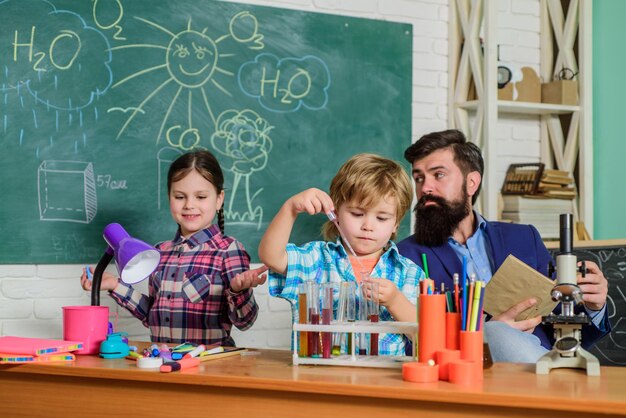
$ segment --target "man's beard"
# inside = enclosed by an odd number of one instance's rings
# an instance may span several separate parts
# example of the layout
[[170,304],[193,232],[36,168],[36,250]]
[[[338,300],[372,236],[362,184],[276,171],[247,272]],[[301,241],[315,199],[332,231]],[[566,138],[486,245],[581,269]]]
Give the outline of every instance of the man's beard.
[[[415,214],[415,238],[418,244],[431,247],[443,245],[458,227],[459,223],[470,213],[470,207],[467,200],[463,198],[467,195],[465,184],[458,200],[448,201],[441,197],[424,194],[418,202],[414,210]],[[424,206],[428,202],[435,202],[435,205]]]

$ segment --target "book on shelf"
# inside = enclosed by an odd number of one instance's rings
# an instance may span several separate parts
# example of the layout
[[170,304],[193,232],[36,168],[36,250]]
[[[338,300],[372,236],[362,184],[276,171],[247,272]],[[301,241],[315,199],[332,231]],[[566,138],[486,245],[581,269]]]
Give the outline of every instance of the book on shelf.
[[541,212],[519,212],[515,211],[511,212],[503,211],[501,217],[503,219],[512,221],[516,223],[552,223],[556,219],[556,224],[558,224],[560,214],[553,211]]
[[543,172],[543,176],[565,177],[570,177],[570,175],[569,171],[565,170],[551,169],[544,169]]
[[542,195],[549,198],[571,200],[575,198],[576,194],[575,190],[571,189],[564,188],[562,189],[557,189],[542,191]]
[[564,170],[546,169],[543,173],[537,187],[537,193],[548,198],[568,200],[574,199],[576,196],[576,190],[574,186],[574,180],[572,176],[569,172]]
[[535,213],[531,214],[515,212],[503,212],[501,216],[501,221],[522,224],[531,225],[535,227],[539,233],[542,239],[552,239],[559,238],[560,229],[559,218],[559,214],[555,212],[545,213]]
[[546,187],[546,185],[558,185],[567,186],[573,184],[574,182],[573,176],[567,171],[563,170],[548,169],[544,169],[538,185],[539,190],[541,190],[541,186]]
[[538,190],[540,191],[555,190],[561,190],[563,189],[568,190],[575,191],[574,187],[570,186],[571,185],[566,185],[554,183],[549,183],[539,182],[538,186]]
[[572,211],[572,204],[571,200],[555,199],[547,198],[542,195],[532,195],[528,196],[512,195],[503,195],[503,212],[532,212],[555,213],[568,213]]
[[540,180],[540,184],[544,184],[546,183],[550,184],[569,185],[574,183],[573,178],[569,177],[563,177],[547,176],[543,176]]

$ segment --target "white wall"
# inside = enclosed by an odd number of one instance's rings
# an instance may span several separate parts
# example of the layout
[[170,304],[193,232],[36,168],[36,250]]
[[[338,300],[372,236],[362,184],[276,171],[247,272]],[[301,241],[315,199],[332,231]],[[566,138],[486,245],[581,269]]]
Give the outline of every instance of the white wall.
[[[413,24],[414,33],[413,54],[413,98],[412,127],[413,141],[428,132],[447,128],[447,64],[448,0],[250,0],[243,3],[370,18]],[[89,295],[82,291],[78,282],[82,267],[78,265],[0,265],[0,335],[10,335],[58,338],[62,336],[62,306],[90,304]],[[498,17],[500,32],[502,61],[512,64],[529,65],[539,70],[539,0],[498,0],[499,12]],[[290,348],[290,306],[284,301],[268,296],[267,285],[254,291],[260,307],[259,318],[253,327],[245,332],[234,331],[233,335],[238,345],[262,348]],[[497,181],[502,182],[508,163],[537,161],[539,157],[539,128],[537,119],[518,117],[500,122],[497,134],[499,152]],[[149,333],[138,321],[112,303],[110,298],[103,293],[102,304],[110,306],[111,312],[119,314],[118,329],[129,333],[132,339],[149,340]]]

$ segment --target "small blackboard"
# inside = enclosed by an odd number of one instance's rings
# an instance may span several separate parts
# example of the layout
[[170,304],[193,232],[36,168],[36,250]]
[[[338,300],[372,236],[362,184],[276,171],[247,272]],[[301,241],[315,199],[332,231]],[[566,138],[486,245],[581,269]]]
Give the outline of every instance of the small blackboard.
[[[608,281],[608,292],[607,305],[609,317],[612,327],[612,332],[597,343],[590,351],[597,356],[603,366],[626,366],[626,240],[607,240],[605,241],[586,241],[574,244],[574,253],[578,258],[578,260],[593,261],[600,267]],[[558,252],[558,244],[549,246],[549,250],[554,257]]]

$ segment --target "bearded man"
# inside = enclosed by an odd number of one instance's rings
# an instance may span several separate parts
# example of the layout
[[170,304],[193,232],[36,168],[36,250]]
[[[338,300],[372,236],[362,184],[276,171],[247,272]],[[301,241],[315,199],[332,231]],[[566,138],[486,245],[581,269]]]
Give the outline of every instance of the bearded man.
[[[455,129],[426,134],[405,150],[404,156],[411,165],[417,200],[415,211],[415,233],[398,244],[399,252],[422,267],[422,254],[426,255],[429,273],[439,289],[443,282],[448,289],[453,289],[453,273],[461,273],[463,256],[467,261],[467,275],[475,274],[476,278],[487,283],[510,253],[542,274],[547,275],[551,257],[534,226],[488,221],[472,209],[480,190],[484,167],[483,159],[479,147],[467,141],[463,133]],[[552,327],[541,323],[541,316],[515,322],[517,315],[538,302],[532,298],[514,305],[497,317],[487,317],[483,330],[494,361],[533,363],[552,348],[554,341]],[[578,285],[584,294],[584,308],[593,323],[582,327],[582,346],[586,349],[610,331],[606,302],[608,284],[603,274],[594,262],[586,262],[588,272],[585,277],[577,276]]]

